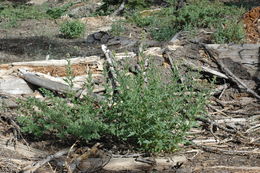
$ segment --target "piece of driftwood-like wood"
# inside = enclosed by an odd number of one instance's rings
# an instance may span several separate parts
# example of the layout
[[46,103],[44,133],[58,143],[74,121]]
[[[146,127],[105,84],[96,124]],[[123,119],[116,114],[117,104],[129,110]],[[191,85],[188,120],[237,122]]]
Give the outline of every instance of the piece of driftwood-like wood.
[[23,168],[20,172],[23,173],[31,173],[35,171],[47,163],[54,159],[60,158],[62,156],[66,154],[72,150],[72,151],[75,149],[66,149],[59,151],[56,153],[52,155],[50,155],[43,159],[37,162],[34,162],[34,163]]
[[31,158],[35,158],[45,156],[47,155],[47,153],[43,151],[36,149],[33,148],[22,144],[18,142],[16,142],[15,146],[10,144],[8,145],[6,145],[9,140],[10,139],[3,136],[0,136],[0,149],[4,150],[8,150],[12,152],[12,153],[16,153],[17,155],[21,155],[29,159]]
[[260,96],[246,85],[243,81],[231,72],[222,61],[221,59],[218,59],[219,55],[219,53],[211,49],[209,49],[204,45],[202,44],[203,47],[210,57],[216,62],[223,72],[225,72],[225,73],[229,78],[230,79],[237,84],[237,86],[241,88],[246,90],[248,93],[252,94],[255,98],[260,99]]
[[17,62],[11,63],[11,66],[67,66],[69,61],[71,65],[75,64],[84,63],[94,63],[100,60],[100,57],[96,56],[89,56],[91,57],[87,57],[81,58],[83,57],[77,58],[71,58],[67,60],[64,59],[60,60],[47,60],[37,61],[21,62]]
[[[260,65],[260,44],[236,44],[232,45],[222,44],[206,44],[205,46],[208,50],[212,50],[218,52],[218,58],[221,59],[228,59],[228,58],[232,60],[232,62],[238,63],[249,73],[250,73],[251,77],[257,76],[260,75],[260,69],[259,71]],[[228,65],[232,66],[232,63],[229,63],[224,65]]]
[[[183,163],[187,162],[187,158],[184,156],[171,156],[173,157],[165,158],[144,158],[140,159],[132,158],[112,158],[103,168],[103,170],[108,171],[137,171],[139,172],[153,170],[153,169],[159,171],[168,170],[172,169],[172,167],[178,163]],[[100,158],[91,158],[87,160],[86,160],[81,163],[81,167],[85,167],[86,171],[88,169],[91,164],[90,162],[94,163],[96,162],[100,162]]]
[[[54,81],[51,80],[37,75],[35,74],[22,69],[19,70],[22,78],[27,81],[27,82],[40,87],[45,88],[50,90],[59,92],[66,93],[72,90],[68,85]],[[77,89],[72,89],[75,90],[79,90]]]

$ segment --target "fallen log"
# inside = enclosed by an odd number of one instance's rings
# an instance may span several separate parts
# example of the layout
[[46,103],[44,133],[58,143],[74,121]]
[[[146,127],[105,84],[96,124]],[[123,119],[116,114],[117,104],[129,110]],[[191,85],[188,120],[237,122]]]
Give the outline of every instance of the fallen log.
[[251,80],[255,77],[260,79],[259,74],[259,61],[260,53],[259,48],[260,50],[260,44],[237,44],[233,45],[221,44],[206,44],[205,47],[208,50],[218,52],[218,59],[222,60],[223,64],[233,73],[238,77],[242,79]]
[[[260,99],[260,96],[250,88],[238,77],[226,66],[222,60],[222,59],[217,58],[220,57],[220,54],[217,52],[207,48],[205,45],[202,45],[205,50],[208,54],[218,65],[221,69],[229,78],[232,81],[237,84],[238,87],[242,89],[243,89],[247,90],[245,91],[253,95],[255,98]],[[245,71],[244,73],[246,73]],[[249,79],[250,81],[250,78]]]
[[[183,163],[187,162],[187,160],[185,156],[171,156],[173,157],[163,158],[143,158],[139,160],[140,159],[132,158],[112,158],[103,168],[103,170],[108,171],[137,171],[139,172],[155,170],[159,171],[168,170],[172,170],[173,167],[178,163]],[[81,163],[81,167],[84,167],[86,171],[88,167],[90,169],[91,163],[94,163],[100,161],[100,159],[96,158],[92,158],[90,159],[85,161]]]
[[54,81],[51,80],[37,75],[33,73],[27,71],[23,69],[19,69],[20,74],[21,72],[21,77],[28,82],[39,87],[45,88],[50,90],[59,92],[66,93],[70,91],[76,91],[80,89],[78,88],[72,88],[65,84]]

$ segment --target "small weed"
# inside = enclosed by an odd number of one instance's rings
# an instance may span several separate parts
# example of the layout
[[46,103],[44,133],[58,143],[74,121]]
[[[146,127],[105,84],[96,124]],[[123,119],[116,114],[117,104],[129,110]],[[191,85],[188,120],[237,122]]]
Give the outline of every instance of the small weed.
[[67,21],[61,24],[60,28],[60,32],[62,33],[65,38],[70,38],[68,39],[75,38],[79,37],[84,34],[85,30],[85,24],[77,20],[72,20],[74,21]]
[[125,33],[125,25],[124,27],[125,23],[122,21],[118,21],[114,23],[113,22],[111,29],[111,33],[116,36],[120,36],[124,31]]

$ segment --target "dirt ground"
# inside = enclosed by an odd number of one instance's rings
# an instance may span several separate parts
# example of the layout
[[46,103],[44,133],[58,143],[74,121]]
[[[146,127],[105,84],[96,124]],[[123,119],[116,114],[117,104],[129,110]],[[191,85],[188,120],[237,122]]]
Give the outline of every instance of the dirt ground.
[[[43,19],[45,20],[27,20],[19,23],[19,27],[6,29],[0,27],[0,64],[33,60],[39,60],[46,59],[47,55],[51,59],[63,59],[71,57],[96,55],[102,53],[95,50],[101,45],[85,43],[88,34],[99,30],[100,25],[91,27],[83,38],[70,40],[61,38],[58,28],[63,19],[53,20]],[[260,171],[260,154],[232,154],[216,151],[206,151],[200,148],[188,147],[183,147],[185,148],[177,153],[185,155],[189,158],[188,162],[183,165],[178,171],[184,173],[188,173],[192,172],[197,173],[256,173]],[[244,15],[244,20],[247,33],[248,43],[259,43],[260,39],[260,7],[258,7],[249,12]],[[14,172],[19,170],[14,168],[13,171],[6,169],[8,163],[1,162],[1,156],[6,156],[14,158],[19,158],[21,157],[12,152],[8,153],[4,152],[0,148],[0,172]],[[258,140],[258,146],[246,146],[238,141],[237,143],[226,143],[224,149],[249,149],[258,148],[260,145]],[[137,39],[141,38],[141,30],[133,26],[129,25],[123,36],[127,36],[131,35],[132,38]],[[252,110],[245,115],[240,114],[248,117],[250,113],[259,115],[260,104],[255,99],[252,103],[245,105],[242,104],[238,106],[246,106],[250,107],[245,111]],[[9,137],[12,126],[3,119],[0,119],[0,134]],[[40,144],[30,141],[31,145],[37,147],[42,150],[50,150],[50,143],[40,142]],[[254,6],[260,5],[256,0],[250,1]],[[212,137],[211,132],[205,132],[205,137]],[[2,115],[13,115],[9,112],[1,111]],[[93,19],[92,23],[99,23],[101,19]],[[235,5],[242,1],[232,1]],[[236,110],[237,106],[229,112]],[[177,172],[175,169],[169,172]],[[224,101],[228,104],[228,99]],[[221,135],[221,130],[218,135]],[[229,116],[230,114],[225,114]]]

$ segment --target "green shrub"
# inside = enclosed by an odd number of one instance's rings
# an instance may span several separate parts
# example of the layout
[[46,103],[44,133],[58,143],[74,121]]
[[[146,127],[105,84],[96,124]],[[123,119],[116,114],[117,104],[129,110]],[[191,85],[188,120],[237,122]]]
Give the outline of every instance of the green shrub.
[[89,98],[85,98],[84,101],[80,100],[80,101],[70,97],[71,104],[68,104],[68,100],[58,97],[54,96],[52,93],[44,89],[43,92],[47,97],[49,101],[42,101],[38,99],[34,98],[30,98],[25,102],[23,102],[21,106],[23,112],[28,116],[22,116],[18,117],[18,121],[23,125],[23,132],[33,134],[37,137],[41,137],[44,135],[52,135],[53,137],[57,137],[61,139],[79,139],[88,141],[92,139],[98,139],[102,133],[103,129],[106,129],[106,125],[102,123],[102,120],[97,115],[98,111],[94,106],[94,101]]
[[114,22],[111,27],[111,33],[116,36],[120,36],[123,32],[125,32],[126,29],[124,25],[126,24],[122,21],[116,21],[118,22]]
[[178,14],[176,19],[177,25],[181,25],[185,28],[186,27],[192,26],[194,28],[204,28],[215,27],[224,22],[227,20],[236,20],[243,14],[244,10],[239,8],[226,6],[222,3],[217,1],[211,2],[207,0],[191,0],[190,3],[180,10],[179,9]]
[[74,21],[67,21],[61,24],[60,29],[60,31],[65,38],[75,38],[79,37],[84,34],[85,30],[85,24],[77,20],[72,20]]
[[237,43],[235,44],[242,43],[244,40],[245,36],[245,32],[243,28],[243,24],[230,21],[227,21],[223,26],[219,26],[217,29],[217,31],[213,34],[213,38],[214,42],[219,44],[228,43]]
[[[243,8],[239,8],[232,6],[226,6],[222,3],[217,1],[210,2],[207,0],[192,0],[188,1],[187,5],[177,11],[174,6],[175,1],[170,2],[171,0],[167,2],[173,5],[158,12],[150,16],[143,17],[138,13],[133,14],[130,18],[130,21],[134,22],[137,26],[146,28],[151,34],[153,38],[159,41],[164,41],[169,39],[177,32],[184,30],[195,31],[199,28],[208,28],[212,29],[217,28],[221,28],[222,25],[231,21],[235,23],[239,21],[241,17],[245,10]],[[241,30],[243,30],[242,25],[236,25],[237,31],[232,29],[233,25],[228,25],[225,29],[229,31],[232,30],[232,35],[237,37],[229,37],[232,39],[225,39],[226,43],[229,41],[233,42],[237,42],[238,38],[241,40],[240,38],[243,34],[241,36]],[[234,38],[236,40],[231,40]]]
[[[120,82],[119,93],[115,99],[115,104],[111,107],[113,108],[107,107],[102,114],[104,115],[107,122],[113,131],[113,134],[122,140],[130,142],[142,150],[153,152],[162,152],[160,151],[170,152],[177,148],[179,144],[183,142],[183,139],[186,133],[194,123],[194,117],[204,112],[204,106],[206,101],[205,90],[199,92],[195,92],[193,87],[194,83],[191,77],[186,76],[188,80],[182,84],[178,83],[178,77],[174,74],[170,75],[166,85],[163,81],[163,73],[156,67],[151,67],[147,72],[148,83],[146,85],[143,74],[141,73],[136,76],[126,76],[122,71],[118,77]],[[191,94],[184,95],[189,92]]]
[[130,19],[130,21],[134,23],[138,26],[140,27],[144,27],[148,26],[152,24],[154,19],[152,16],[143,17],[138,13],[136,13],[132,15]]
[[[129,9],[133,10],[136,9],[142,9],[149,6],[150,4],[151,6],[151,0],[128,0],[126,3],[126,8]],[[103,8],[101,9],[105,10],[109,9],[111,5],[113,6],[117,5],[118,6],[124,1],[122,0],[103,0],[104,4],[103,3]]]
[[205,110],[204,108],[207,98],[208,89],[203,89],[194,79],[195,76],[187,73],[186,80],[182,83],[178,83],[178,76],[175,74],[168,75],[167,81],[163,81],[160,69],[153,66],[146,71],[146,76],[148,83],[145,82],[145,78],[141,72],[135,76],[129,76],[126,69],[118,73],[118,79],[119,83],[118,92],[113,98],[110,93],[111,89],[107,86],[107,91],[103,98],[98,102],[91,97],[87,96],[80,100],[75,98],[74,95],[69,95],[66,99],[58,97],[47,91],[44,91],[47,97],[44,102],[32,97],[21,104],[21,109],[24,116],[20,116],[18,120],[22,127],[23,132],[36,135],[36,136],[49,135],[63,139],[79,139],[87,141],[104,137],[109,137],[118,141],[125,141],[142,151],[157,152],[173,152],[183,140],[186,133],[194,124],[194,118],[198,115],[204,114]]
[[70,7],[75,3],[69,3],[67,4],[66,4],[60,7],[56,7],[50,8],[46,11],[46,15],[47,13],[51,18],[55,19],[59,18],[67,11],[69,7]]

